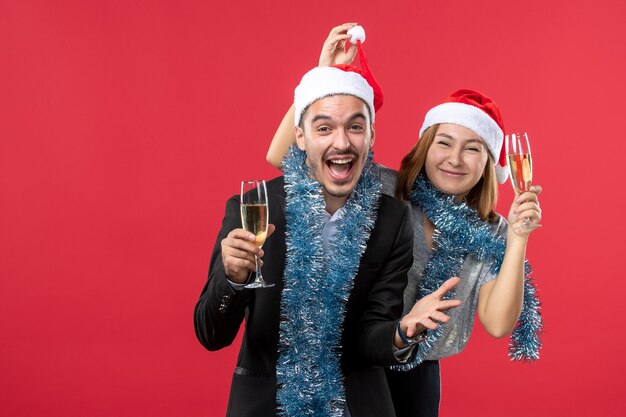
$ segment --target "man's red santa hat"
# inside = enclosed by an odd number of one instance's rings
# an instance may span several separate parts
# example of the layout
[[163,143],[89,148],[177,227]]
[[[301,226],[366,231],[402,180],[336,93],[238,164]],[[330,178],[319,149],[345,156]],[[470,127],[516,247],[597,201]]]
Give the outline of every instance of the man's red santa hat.
[[301,117],[308,106],[317,100],[328,96],[342,94],[355,96],[363,100],[367,105],[370,111],[372,124],[375,118],[375,112],[382,106],[384,97],[380,86],[370,70],[362,48],[362,43],[365,39],[365,33],[361,26],[355,26],[347,32],[352,35],[351,42],[356,43],[360,62],[361,68],[351,65],[342,64],[329,67],[316,67],[305,74],[294,92],[295,118],[295,126],[299,125]]

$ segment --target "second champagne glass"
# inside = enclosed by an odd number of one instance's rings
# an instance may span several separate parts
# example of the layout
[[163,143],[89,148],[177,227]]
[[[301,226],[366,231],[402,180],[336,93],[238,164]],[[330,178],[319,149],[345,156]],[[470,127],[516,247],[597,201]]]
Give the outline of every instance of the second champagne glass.
[[[245,230],[255,234],[255,244],[261,248],[264,243],[267,235],[268,221],[269,215],[266,185],[264,180],[244,180],[241,184],[240,205],[242,225]],[[263,288],[275,286],[273,283],[268,283],[263,279],[260,264],[257,256],[255,255],[256,276],[254,281],[244,286],[247,288]]]
[[[522,132],[520,133],[514,133],[506,135],[505,140],[505,144],[509,170],[513,187],[518,194],[530,191],[532,180],[532,160],[529,141],[527,133]],[[519,227],[527,229],[534,228],[540,226],[529,219],[525,218],[523,224]]]

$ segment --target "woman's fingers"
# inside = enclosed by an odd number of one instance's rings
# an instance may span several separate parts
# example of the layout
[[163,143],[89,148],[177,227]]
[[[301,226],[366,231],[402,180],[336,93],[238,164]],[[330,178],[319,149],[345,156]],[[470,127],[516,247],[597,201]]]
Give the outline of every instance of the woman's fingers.
[[530,187],[530,191],[537,195],[541,194],[542,190],[542,186],[540,185],[533,185]]
[[433,296],[439,299],[443,298],[446,294],[456,286],[460,282],[460,278],[456,277],[452,277],[444,282],[439,288],[432,293]]
[[442,311],[446,311],[453,308],[457,307],[461,305],[461,300],[455,299],[451,300],[444,300],[440,301],[437,309],[435,310]]
[[323,45],[319,61],[319,66],[329,66],[339,64],[351,64],[357,52],[356,46],[353,45],[345,52],[345,43],[352,37],[346,33],[352,27],[356,26],[356,23],[346,23],[332,28],[328,36]]
[[357,25],[357,23],[346,23],[342,24],[332,28],[329,34],[328,38],[329,38],[334,35],[341,33],[345,33],[351,28]]

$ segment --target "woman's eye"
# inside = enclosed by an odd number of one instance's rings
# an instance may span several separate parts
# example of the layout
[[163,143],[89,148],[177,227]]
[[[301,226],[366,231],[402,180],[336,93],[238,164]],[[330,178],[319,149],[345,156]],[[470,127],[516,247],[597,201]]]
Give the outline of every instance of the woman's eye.
[[438,144],[446,147],[450,147],[450,144],[448,142],[441,140],[436,143]]
[[466,149],[470,150],[468,151],[476,152],[480,152],[480,149],[476,147],[470,147]]

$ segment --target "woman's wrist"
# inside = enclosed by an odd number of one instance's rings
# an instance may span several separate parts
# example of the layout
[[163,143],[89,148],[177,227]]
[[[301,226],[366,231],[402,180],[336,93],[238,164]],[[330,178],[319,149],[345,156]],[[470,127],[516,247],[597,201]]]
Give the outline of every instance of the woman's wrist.
[[521,245],[525,246],[527,244],[529,235],[527,234],[523,236],[521,236],[515,232],[514,227],[516,226],[509,224],[509,226],[507,232],[507,244],[514,244]]
[[[396,328],[396,336],[397,334],[396,343],[398,338],[399,338],[403,346],[402,347],[412,346],[412,345],[420,343],[426,338],[426,332],[424,331],[410,338],[406,335],[401,326],[401,321],[398,321]],[[398,345],[398,343],[395,344]]]

